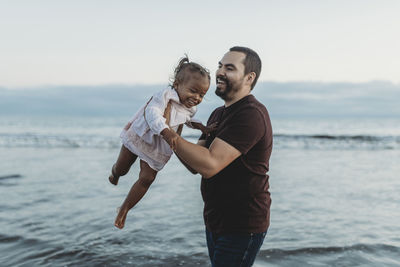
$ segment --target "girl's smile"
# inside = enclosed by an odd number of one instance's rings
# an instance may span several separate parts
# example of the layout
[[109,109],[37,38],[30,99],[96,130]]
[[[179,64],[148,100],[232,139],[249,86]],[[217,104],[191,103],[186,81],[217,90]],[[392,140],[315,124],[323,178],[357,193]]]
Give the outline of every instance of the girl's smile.
[[201,103],[205,94],[207,93],[210,83],[207,78],[196,75],[191,74],[187,81],[181,84],[176,84],[175,89],[177,92],[181,103],[187,107],[190,108],[197,105]]

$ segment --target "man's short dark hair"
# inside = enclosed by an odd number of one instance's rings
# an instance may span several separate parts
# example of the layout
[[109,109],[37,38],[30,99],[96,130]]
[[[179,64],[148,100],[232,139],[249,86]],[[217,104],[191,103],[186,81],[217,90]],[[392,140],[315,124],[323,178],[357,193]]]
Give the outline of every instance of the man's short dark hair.
[[237,46],[233,46],[229,51],[241,52],[245,54],[245,58],[243,63],[245,67],[244,73],[245,75],[251,72],[255,72],[256,76],[252,84],[251,85],[251,90],[253,89],[260,75],[262,65],[261,60],[257,53],[253,50],[249,48],[245,47]]

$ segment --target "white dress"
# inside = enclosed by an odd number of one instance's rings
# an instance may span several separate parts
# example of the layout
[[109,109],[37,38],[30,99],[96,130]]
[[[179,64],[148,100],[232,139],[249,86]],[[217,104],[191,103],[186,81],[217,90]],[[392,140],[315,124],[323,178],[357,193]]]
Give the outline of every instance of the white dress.
[[179,125],[183,123],[191,127],[190,122],[201,122],[192,118],[197,110],[196,106],[188,108],[179,102],[179,97],[176,91],[171,88],[167,88],[153,95],[149,102],[143,105],[130,121],[132,124],[128,130],[123,130],[120,135],[123,145],[129,150],[147,163],[152,168],[157,171],[161,170],[168,161],[173,153],[170,147],[160,134],[163,129],[168,128],[166,120],[163,116],[166,107],[171,99],[171,106],[170,127],[176,131]]

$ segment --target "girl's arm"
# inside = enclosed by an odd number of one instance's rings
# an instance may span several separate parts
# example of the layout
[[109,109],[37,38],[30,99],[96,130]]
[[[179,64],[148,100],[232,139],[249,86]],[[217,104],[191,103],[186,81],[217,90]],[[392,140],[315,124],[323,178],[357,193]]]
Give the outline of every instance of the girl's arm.
[[190,124],[191,125],[193,129],[197,129],[202,131],[202,133],[207,135],[207,134],[211,133],[211,132],[216,130],[218,125],[217,122],[215,122],[208,126],[203,125],[201,122],[197,122],[191,121]]
[[144,116],[147,123],[151,131],[156,135],[160,135],[163,130],[169,127],[168,125],[169,121],[169,117],[164,117],[170,98],[169,94],[168,89],[155,93],[151,99],[146,106],[144,110]]

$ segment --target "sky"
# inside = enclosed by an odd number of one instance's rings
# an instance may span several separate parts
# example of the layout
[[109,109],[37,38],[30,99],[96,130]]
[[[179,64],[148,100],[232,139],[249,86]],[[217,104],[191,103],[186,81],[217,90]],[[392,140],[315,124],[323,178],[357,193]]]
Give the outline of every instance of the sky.
[[6,1],[0,0],[0,88],[20,88],[62,85],[167,84],[180,57],[187,53],[190,59],[203,65],[211,71],[213,77],[219,60],[229,48],[236,45],[247,46],[257,51],[263,62],[263,69],[259,81],[291,82],[298,81],[337,82],[366,82],[376,80],[388,81],[397,84],[400,80],[400,0],[336,0],[216,1],[150,1],[136,1],[72,0],[66,1],[48,0],[25,1],[12,0]]

